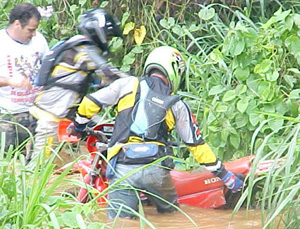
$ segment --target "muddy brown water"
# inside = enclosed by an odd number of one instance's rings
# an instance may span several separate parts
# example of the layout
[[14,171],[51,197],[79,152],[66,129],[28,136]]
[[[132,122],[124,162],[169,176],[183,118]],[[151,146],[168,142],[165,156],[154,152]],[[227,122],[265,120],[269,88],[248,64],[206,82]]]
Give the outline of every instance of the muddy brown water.
[[[105,208],[99,206],[99,211],[94,215],[94,219],[102,222],[108,225],[104,228],[127,228],[131,229],[140,228],[161,228],[188,229],[192,228],[227,229],[243,229],[262,228],[260,210],[252,210],[240,209],[236,214],[232,216],[232,209],[223,210],[219,209],[208,209],[185,205],[180,205],[181,212],[158,214],[154,206],[143,206],[145,217],[153,226],[141,223],[140,220],[132,220],[119,218],[113,221],[106,220]],[[80,174],[72,174],[67,177],[67,179],[83,180]],[[67,186],[63,186],[58,192],[65,191],[70,191],[70,186]],[[53,180],[58,175],[53,175]]]
[[[248,211],[244,210],[240,210],[232,219],[232,210],[225,210],[207,209],[181,205],[180,207],[182,211],[190,217],[190,219],[182,213],[179,212],[166,214],[158,214],[153,207],[146,206],[144,209],[146,218],[154,225],[154,228],[161,228],[188,229],[192,228],[227,229],[243,229],[262,228],[260,218],[260,212],[255,210]],[[118,219],[115,225],[108,222],[107,225],[110,225],[114,228],[141,228],[143,227],[138,220],[132,220]],[[152,228],[146,225],[145,228]]]
[[[195,206],[180,205],[180,209],[185,213],[179,212],[162,214],[158,214],[154,206],[145,206],[143,207],[146,219],[152,224],[154,228],[185,229],[196,228],[219,229],[243,229],[262,228],[260,210],[251,210],[241,209],[232,217],[232,209],[223,210],[219,209],[209,209],[194,207]],[[110,221],[106,219],[105,209],[99,209],[98,215],[94,215],[95,219],[103,222],[108,226],[104,228],[127,228],[131,229],[140,228],[152,228],[151,226],[142,224],[139,220],[132,220],[119,218],[113,221]],[[82,180],[81,174],[76,173],[68,176],[67,179],[71,179]],[[56,191],[67,191],[71,189],[67,184],[67,187],[63,185],[61,189]],[[66,160],[64,162],[73,160],[67,160],[73,158],[63,158]],[[58,175],[53,175],[52,179],[54,179]]]

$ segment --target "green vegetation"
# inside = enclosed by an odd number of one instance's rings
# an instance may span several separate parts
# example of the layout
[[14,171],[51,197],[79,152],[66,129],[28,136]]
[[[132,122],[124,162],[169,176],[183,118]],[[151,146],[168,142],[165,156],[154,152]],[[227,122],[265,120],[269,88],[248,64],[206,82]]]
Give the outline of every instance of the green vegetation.
[[[143,61],[152,48],[164,44],[174,46],[184,54],[188,68],[185,76],[184,89],[178,93],[189,103],[201,126],[203,136],[222,160],[229,160],[252,154],[256,155],[254,166],[261,160],[285,158],[285,163],[278,168],[274,168],[258,177],[251,173],[248,179],[249,184],[242,197],[250,208],[254,186],[260,190],[254,197],[255,203],[261,208],[263,225],[274,228],[280,223],[287,228],[295,228],[299,223],[298,209],[300,188],[299,183],[299,142],[300,52],[300,5],[298,1],[286,0],[198,1],[194,0],[172,1],[159,0],[136,1],[130,0],[122,1],[60,0],[56,1],[46,0],[31,0],[37,6],[53,5],[55,11],[49,19],[43,18],[39,29],[47,38],[51,46],[60,40],[75,34],[79,15],[87,9],[95,7],[103,7],[120,19],[125,39],[112,39],[110,61],[124,71],[129,71],[137,75],[142,75]],[[44,186],[30,198],[27,194],[30,184],[26,182],[27,189],[25,189],[24,179],[26,173],[22,167],[17,169],[24,172],[15,175],[14,162],[2,157],[0,167],[0,198],[15,201],[9,205],[11,209],[0,207],[0,226],[12,221],[17,225],[37,224],[46,218],[52,220],[53,225],[60,220],[54,218],[52,206],[59,209],[60,205],[45,204],[46,199],[51,197],[51,192],[47,193]],[[0,28],[6,27],[8,20],[8,15],[13,6],[23,0],[14,1],[2,0],[0,4]],[[41,218],[30,219],[24,208],[33,208],[29,211],[42,211],[49,212]],[[20,198],[23,202],[16,202],[13,195],[9,196],[3,187],[14,189],[14,193],[23,193]],[[177,154],[187,161],[187,167],[193,167],[193,160],[184,152]],[[27,201],[40,195],[37,209],[30,206]],[[38,172],[47,180],[52,168],[50,167]],[[74,212],[80,211],[85,212],[88,205],[82,206],[74,204]]]

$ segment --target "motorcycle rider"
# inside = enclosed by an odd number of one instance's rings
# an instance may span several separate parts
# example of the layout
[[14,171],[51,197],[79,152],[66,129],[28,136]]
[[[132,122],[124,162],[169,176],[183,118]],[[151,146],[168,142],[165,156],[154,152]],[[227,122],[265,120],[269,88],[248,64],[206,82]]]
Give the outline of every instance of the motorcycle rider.
[[[117,69],[108,64],[102,55],[108,52],[108,42],[111,37],[122,37],[118,22],[110,15],[102,9],[92,9],[85,12],[81,18],[78,27],[79,34],[67,40],[66,43],[74,44],[77,42],[75,47],[68,48],[57,57],[48,59],[52,61],[54,59],[57,61],[50,74],[45,74],[42,70],[40,81],[45,81],[42,90],[38,95],[30,112],[37,120],[38,118],[35,139],[34,150],[32,155],[27,155],[27,161],[43,152],[47,158],[58,144],[58,129],[59,121],[63,119],[71,119],[74,115],[79,103],[87,92],[95,77],[101,80],[102,86],[116,79],[128,76]],[[41,69],[46,70],[48,66],[42,65]],[[44,64],[48,64],[52,62],[44,61]],[[49,77],[45,79],[42,77]]]
[[[135,218],[138,204],[138,197],[137,190],[146,190],[148,196],[154,203],[159,213],[176,211],[178,205],[176,192],[169,172],[173,167],[172,159],[164,157],[173,153],[168,144],[168,137],[175,127],[182,140],[198,162],[215,175],[219,177],[232,192],[240,191],[244,182],[233,173],[226,170],[221,162],[215,155],[209,146],[202,138],[195,118],[186,103],[175,94],[180,84],[182,76],[186,66],[183,58],[179,51],[169,46],[163,46],[154,49],[149,55],[145,63],[144,77],[137,77],[131,76],[124,79],[118,79],[107,87],[85,96],[78,109],[75,120],[68,128],[73,135],[80,135],[93,115],[100,111],[105,107],[112,105],[116,107],[117,115],[115,121],[115,128],[109,145],[108,158],[110,165],[107,169],[106,175],[109,179],[109,185],[114,187],[108,194],[108,218],[120,217]],[[154,164],[150,164],[158,158],[162,158],[160,162]]]

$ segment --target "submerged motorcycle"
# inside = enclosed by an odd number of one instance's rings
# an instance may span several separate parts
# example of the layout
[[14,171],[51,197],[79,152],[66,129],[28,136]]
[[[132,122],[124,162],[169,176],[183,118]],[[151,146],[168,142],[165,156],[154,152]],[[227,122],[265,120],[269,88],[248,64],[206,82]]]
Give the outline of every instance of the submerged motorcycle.
[[[235,201],[230,199],[228,194],[230,192],[221,180],[210,172],[204,169],[198,170],[186,171],[173,170],[170,172],[178,197],[179,203],[203,208],[220,208],[227,205],[231,205],[230,201]],[[108,181],[105,176],[105,173],[107,165],[105,159],[107,152],[107,146],[113,131],[114,125],[112,124],[101,124],[89,129],[85,130],[86,142],[86,146],[90,154],[90,160],[80,160],[70,169],[74,172],[80,172],[84,178],[84,183],[99,191],[98,192],[94,192],[96,196],[108,187]],[[236,173],[246,176],[250,172],[252,163],[255,157],[256,156],[248,156],[224,163],[225,168],[230,171]],[[60,141],[75,142],[81,140],[75,136],[69,136],[66,130],[71,121],[61,121],[59,124],[59,137]],[[78,193],[77,198],[80,202],[84,203],[88,201],[89,191],[87,187],[81,187]],[[260,172],[267,171],[274,161],[262,161],[257,167],[256,172]],[[101,197],[96,199],[99,205],[104,205],[106,202],[106,197]],[[69,166],[68,164],[58,170],[61,171],[65,170]],[[145,198],[144,194],[140,195]]]

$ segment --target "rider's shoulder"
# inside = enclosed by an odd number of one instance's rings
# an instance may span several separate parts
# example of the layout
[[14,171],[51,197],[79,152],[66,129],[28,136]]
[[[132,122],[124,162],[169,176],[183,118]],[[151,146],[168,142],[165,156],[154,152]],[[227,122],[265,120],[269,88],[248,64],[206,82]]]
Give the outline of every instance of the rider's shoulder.
[[128,77],[123,77],[116,80],[115,82],[123,84],[128,84],[132,83],[136,81],[138,81],[138,77],[130,75],[126,76]]

